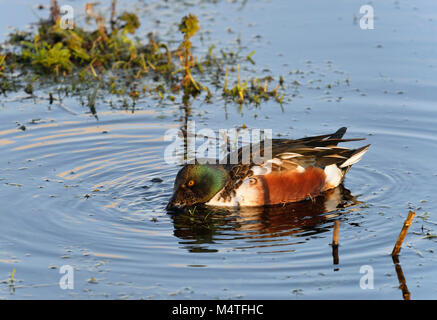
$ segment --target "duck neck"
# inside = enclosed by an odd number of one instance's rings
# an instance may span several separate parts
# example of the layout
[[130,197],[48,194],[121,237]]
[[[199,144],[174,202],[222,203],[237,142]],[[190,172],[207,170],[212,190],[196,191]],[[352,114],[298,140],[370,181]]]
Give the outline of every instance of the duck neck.
[[225,185],[228,179],[229,179],[229,175],[226,169],[221,165],[204,165],[203,167],[202,165],[203,174],[208,177],[207,178],[208,183],[209,182],[211,198],[215,196]]

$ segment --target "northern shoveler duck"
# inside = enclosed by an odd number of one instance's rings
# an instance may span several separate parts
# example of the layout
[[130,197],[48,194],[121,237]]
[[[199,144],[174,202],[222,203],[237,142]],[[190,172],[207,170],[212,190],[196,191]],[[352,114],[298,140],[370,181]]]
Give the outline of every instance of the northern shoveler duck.
[[[357,141],[365,139],[342,139],[347,129],[344,127],[331,134],[303,138],[295,140],[281,139],[272,139],[272,158],[265,161],[261,164],[254,164],[251,157],[249,164],[241,164],[241,149],[238,150],[240,163],[234,164],[187,164],[178,172],[174,185],[174,193],[168,204],[166,209],[180,209],[200,204],[204,204],[212,206],[240,207],[251,206],[268,206],[300,201],[317,197],[326,191],[336,187],[342,183],[345,175],[353,164],[357,163],[367,151],[370,144],[357,149],[350,149],[337,146],[342,142]],[[259,149],[263,149],[263,142]]]

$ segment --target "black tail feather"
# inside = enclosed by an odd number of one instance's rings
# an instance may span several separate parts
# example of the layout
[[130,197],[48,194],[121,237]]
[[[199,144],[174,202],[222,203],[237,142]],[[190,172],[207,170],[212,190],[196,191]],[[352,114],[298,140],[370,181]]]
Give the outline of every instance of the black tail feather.
[[337,130],[334,134],[333,134],[327,139],[341,139],[343,137],[347,130],[347,127],[341,127],[341,128]]

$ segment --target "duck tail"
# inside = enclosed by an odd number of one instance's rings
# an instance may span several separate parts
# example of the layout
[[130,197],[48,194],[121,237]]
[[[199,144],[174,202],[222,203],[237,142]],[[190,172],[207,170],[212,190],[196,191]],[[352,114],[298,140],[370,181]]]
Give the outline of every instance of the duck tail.
[[347,130],[347,127],[342,127],[339,129],[334,133],[330,136],[329,137],[328,139],[341,139],[343,137]]
[[341,169],[349,167],[361,160],[362,156],[367,152],[370,146],[370,144],[354,150],[351,150],[352,152],[348,159],[339,166]]

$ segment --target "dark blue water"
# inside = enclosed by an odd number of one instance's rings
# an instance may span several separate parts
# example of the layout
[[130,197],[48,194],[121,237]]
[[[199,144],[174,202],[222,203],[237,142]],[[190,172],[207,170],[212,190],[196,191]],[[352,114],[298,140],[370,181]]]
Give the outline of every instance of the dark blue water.
[[[165,210],[178,167],[164,162],[165,134],[168,129],[181,127],[180,117],[186,116],[178,102],[161,104],[152,98],[139,101],[134,112],[98,102],[98,121],[74,98],[65,98],[62,105],[48,105],[44,89],[33,99],[23,99],[23,93],[0,98],[0,298],[87,299],[91,298],[128,299],[301,299],[402,299],[397,273],[390,254],[409,210],[418,210],[400,255],[400,265],[412,299],[435,299],[437,295],[435,274],[437,221],[434,191],[437,180],[437,169],[435,165],[437,134],[436,99],[437,36],[436,4],[429,1],[375,3],[375,30],[360,30],[360,1],[306,2],[278,1],[254,1],[244,4],[221,1],[217,3],[202,2],[197,6],[135,2],[126,4],[138,8],[144,29],[152,28],[164,37],[177,37],[170,35],[179,16],[188,11],[198,14],[202,27],[203,40],[195,44],[200,51],[213,41],[217,47],[233,47],[240,36],[246,55],[254,49],[257,64],[242,68],[243,76],[272,74],[283,75],[286,81],[284,110],[272,100],[257,108],[226,105],[218,95],[211,105],[194,102],[190,116],[198,128],[226,129],[245,125],[250,128],[273,129],[274,136],[293,138],[330,132],[347,125],[349,138],[366,137],[373,146],[363,159],[350,170],[343,188],[331,197],[276,209],[219,210],[195,214],[169,215]],[[16,19],[0,9],[1,28],[11,25],[21,28],[34,19],[28,10],[28,2],[12,4],[1,1],[0,6],[13,8]],[[59,284],[63,264],[74,267],[74,290],[62,290]],[[331,242],[333,222],[340,219],[339,264],[334,264]],[[370,265],[374,272],[374,289],[362,289],[360,267]],[[14,268],[15,273],[12,287],[8,280]],[[362,145],[358,142],[347,145],[353,148]]]

